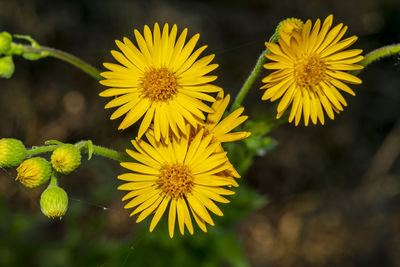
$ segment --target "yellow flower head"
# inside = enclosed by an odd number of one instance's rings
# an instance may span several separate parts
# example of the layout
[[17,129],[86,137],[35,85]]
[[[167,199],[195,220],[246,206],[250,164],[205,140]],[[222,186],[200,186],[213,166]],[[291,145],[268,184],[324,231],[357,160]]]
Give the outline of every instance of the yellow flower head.
[[218,77],[206,75],[217,68],[218,64],[208,64],[213,60],[214,54],[197,59],[207,46],[203,46],[193,51],[199,38],[199,34],[194,35],[186,44],[187,28],[177,37],[177,26],[173,25],[170,31],[167,23],[161,31],[159,25],[155,23],[153,33],[146,24],[143,35],[135,29],[134,33],[137,43],[137,47],[128,39],[123,37],[123,42],[115,41],[121,52],[111,51],[112,55],[120,64],[104,63],[105,67],[109,70],[101,74],[105,79],[99,82],[111,88],[99,93],[104,97],[116,97],[107,104],[105,108],[120,107],[111,115],[111,119],[115,119],[125,115],[118,129],[125,129],[133,124],[143,117],[138,134],[139,139],[146,131],[152,122],[154,123],[155,140],[167,139],[170,129],[178,136],[186,133],[185,123],[188,122],[195,127],[205,119],[203,112],[212,113],[212,109],[201,100],[214,103],[215,99],[207,93],[217,92],[222,89],[210,83]]
[[157,142],[152,135],[146,134],[150,144],[138,138],[132,142],[137,151],[127,150],[127,153],[140,163],[125,162],[120,165],[132,171],[121,175],[117,178],[128,182],[119,187],[120,190],[130,191],[122,200],[132,199],[125,205],[126,209],[137,207],[130,215],[139,214],[136,222],[140,222],[154,212],[149,231],[152,231],[168,208],[168,216],[169,236],[173,238],[176,218],[180,233],[183,235],[185,226],[191,235],[193,231],[192,217],[196,221],[201,230],[207,231],[206,224],[215,225],[208,211],[220,216],[224,215],[214,202],[228,203],[229,201],[220,195],[231,195],[235,193],[222,187],[231,185],[231,177],[226,177],[223,173],[229,166],[225,152],[215,152],[220,143],[211,143],[211,136],[204,137],[202,129],[189,144],[189,138],[184,136],[180,140],[174,139],[166,144],[162,142]]
[[[220,91],[216,97],[216,101],[212,105],[213,110],[214,108],[215,113],[208,114],[207,119],[204,125],[199,125],[196,129],[191,127],[191,136],[195,136],[200,130],[204,131],[204,136],[210,135],[212,137],[211,142],[217,142],[221,143],[228,142],[232,142],[244,139],[248,137],[252,133],[248,132],[230,132],[234,129],[240,125],[247,120],[248,116],[240,115],[244,112],[244,108],[239,108],[234,111],[222,120],[221,119],[223,116],[230,101],[230,96],[229,94],[224,97],[224,92]],[[239,173],[235,169],[233,165],[228,161],[228,163],[230,166],[226,171],[227,176],[230,177],[240,178]],[[222,145],[218,145],[217,152],[224,152]],[[232,178],[232,185],[236,187],[238,186],[237,182]]]
[[294,18],[288,18],[280,23],[277,28],[277,31],[278,39],[282,39],[289,46],[292,38],[298,39],[301,35],[301,32],[303,28],[304,24],[300,19]]
[[46,159],[39,157],[35,157],[26,160],[19,165],[17,169],[17,175],[16,180],[18,180],[25,186],[31,188],[37,187],[45,183],[49,180],[52,170],[50,163]]
[[81,156],[80,152],[74,145],[70,144],[64,144],[54,150],[51,156],[51,162],[53,167],[56,171],[64,174],[68,174],[75,170],[80,164],[81,162]]
[[230,100],[230,96],[229,94],[224,97],[224,92],[222,91],[217,94],[216,101],[212,104],[212,108],[216,111],[214,113],[208,114],[207,119],[204,126],[199,126],[198,130],[203,127],[204,127],[205,134],[209,134],[213,136],[213,141],[222,142],[231,142],[240,140],[245,138],[249,136],[251,132],[230,132],[234,129],[240,125],[247,120],[248,116],[241,116],[245,108],[239,108],[234,111],[221,121],[222,116],[223,116],[228,105]]
[[22,163],[22,162],[25,158],[27,153],[26,149],[23,143],[19,140],[11,138],[4,138],[0,139],[0,166],[3,167],[13,167],[17,166]]
[[264,85],[260,89],[266,89],[261,100],[275,101],[281,98],[277,111],[277,118],[281,117],[291,104],[291,111],[289,117],[289,122],[294,121],[297,126],[303,114],[304,123],[307,127],[310,118],[315,125],[318,119],[324,125],[324,109],[330,119],[334,119],[334,112],[339,113],[347,103],[338,89],[355,96],[355,92],[345,83],[356,84],[362,84],[360,79],[346,72],[350,70],[358,70],[364,68],[356,64],[363,59],[361,49],[344,50],[357,40],[356,36],[351,37],[341,40],[348,28],[341,23],[331,29],[333,16],[329,15],[322,24],[319,18],[313,26],[310,20],[305,23],[301,33],[301,38],[293,40],[289,45],[282,40],[278,40],[279,44],[265,43],[271,53],[267,53],[266,57],[275,62],[264,64],[265,69],[276,70],[263,79]]

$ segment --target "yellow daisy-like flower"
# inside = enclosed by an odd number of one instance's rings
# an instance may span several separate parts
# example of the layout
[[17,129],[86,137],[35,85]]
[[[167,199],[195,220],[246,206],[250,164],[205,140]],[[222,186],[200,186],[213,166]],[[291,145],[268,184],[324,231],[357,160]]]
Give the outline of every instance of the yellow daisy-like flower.
[[215,112],[211,114],[208,114],[207,119],[204,126],[199,126],[205,128],[205,134],[209,134],[213,136],[213,141],[222,142],[231,142],[240,140],[245,138],[249,136],[251,132],[230,132],[234,129],[247,120],[248,116],[241,115],[245,109],[243,107],[239,108],[234,111],[221,121],[222,116],[223,116],[228,105],[230,101],[230,96],[229,94],[224,97],[224,92],[220,91],[217,96],[215,101],[212,105],[212,107]]
[[356,64],[363,59],[361,49],[344,50],[357,40],[356,36],[351,37],[341,40],[348,28],[341,23],[331,29],[333,16],[329,15],[321,25],[321,20],[317,20],[313,27],[310,19],[305,23],[301,32],[301,38],[291,40],[290,46],[282,40],[278,40],[279,44],[266,42],[266,46],[272,52],[265,57],[275,62],[264,64],[265,69],[276,70],[262,80],[266,84],[260,88],[266,90],[261,99],[275,101],[281,98],[277,111],[277,118],[281,117],[288,107],[292,104],[289,119],[291,123],[295,117],[295,124],[297,126],[303,114],[304,123],[307,127],[310,118],[315,125],[318,120],[324,125],[324,109],[330,119],[334,119],[334,112],[339,113],[347,103],[337,88],[352,95],[356,95],[346,83],[355,84],[363,83],[359,78],[348,73],[345,71],[362,69],[364,67]]
[[120,107],[111,115],[111,119],[115,119],[125,115],[118,129],[125,129],[133,124],[143,117],[138,134],[139,139],[146,131],[153,121],[156,141],[162,137],[167,140],[170,130],[177,136],[186,133],[185,121],[196,127],[206,118],[203,112],[213,113],[213,109],[201,101],[215,102],[215,99],[207,93],[217,92],[223,89],[209,83],[215,80],[218,76],[208,76],[207,74],[217,68],[218,64],[209,64],[213,60],[214,54],[197,59],[207,46],[205,45],[193,51],[199,39],[199,34],[194,35],[186,44],[187,28],[177,37],[177,26],[174,24],[170,32],[168,24],[165,24],[161,32],[159,25],[155,23],[153,33],[146,24],[143,36],[137,30],[133,31],[137,41],[137,47],[127,38],[123,38],[123,42],[115,41],[121,52],[111,51],[112,55],[121,64],[104,63],[105,67],[109,70],[101,74],[105,79],[99,82],[106,86],[112,87],[99,94],[104,97],[116,97],[107,104],[105,108]]
[[230,179],[222,174],[228,167],[226,152],[214,152],[220,143],[211,143],[211,136],[204,137],[202,129],[189,144],[189,137],[183,137],[179,140],[174,139],[167,143],[157,142],[151,134],[146,134],[150,144],[142,140],[138,139],[131,141],[137,152],[128,149],[127,153],[140,163],[125,162],[120,165],[132,171],[121,175],[117,178],[129,182],[120,186],[119,189],[130,191],[122,200],[132,199],[125,205],[126,209],[137,207],[130,215],[139,214],[136,222],[140,222],[154,212],[150,227],[151,233],[169,206],[168,216],[169,236],[173,238],[176,218],[180,232],[183,236],[185,226],[191,235],[193,231],[192,216],[202,231],[207,231],[206,224],[215,225],[208,211],[220,216],[224,215],[214,202],[228,203],[229,201],[220,195],[231,195],[235,193],[222,187],[231,184]]
[[[224,92],[220,91],[217,96],[215,102],[211,105],[215,112],[211,114],[208,114],[207,119],[204,125],[199,125],[196,129],[192,128],[191,131],[191,135],[194,136],[201,130],[204,130],[204,136],[210,135],[212,138],[212,142],[217,142],[221,143],[228,142],[232,142],[244,139],[248,137],[252,133],[248,132],[230,132],[234,129],[240,125],[247,120],[248,116],[240,115],[244,112],[244,108],[239,108],[234,111],[226,117],[221,121],[221,117],[222,118],[230,101],[230,96],[229,94],[224,97]],[[236,178],[240,178],[239,173],[235,169],[233,165],[229,161],[228,163],[230,166],[226,171],[228,175]],[[237,187],[238,185],[235,179],[231,178],[232,184],[233,186]],[[217,149],[218,152],[223,152],[224,150],[221,144]]]

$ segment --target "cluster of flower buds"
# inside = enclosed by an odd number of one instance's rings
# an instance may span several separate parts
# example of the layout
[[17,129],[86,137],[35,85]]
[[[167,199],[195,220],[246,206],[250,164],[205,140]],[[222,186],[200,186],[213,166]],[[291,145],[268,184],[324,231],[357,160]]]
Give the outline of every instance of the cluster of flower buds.
[[[0,167],[16,167],[17,174],[16,181],[29,188],[35,188],[50,182],[47,188],[41,195],[40,204],[43,214],[50,218],[62,218],[65,214],[68,208],[68,196],[64,189],[57,185],[57,173],[65,174],[69,174],[77,168],[81,162],[81,154],[78,148],[71,144],[64,144],[58,145],[56,149],[52,152],[51,158],[51,162],[42,157],[30,157],[35,153],[29,153],[22,142],[20,140],[9,138],[2,138],[0,141]],[[0,40],[0,52],[2,44]]]
[[13,61],[12,56],[8,53],[11,48],[12,44],[12,36],[7,32],[3,32],[1,33],[0,34],[0,78],[10,78],[14,72],[15,67]]
[[[48,51],[40,50],[40,46],[34,39],[29,36],[25,35],[20,35],[16,34],[12,35],[7,32],[0,32],[0,78],[4,78],[8,79],[11,78],[14,72],[15,68],[13,60],[13,56],[21,56],[28,60],[37,60],[41,58],[47,57],[49,55]],[[13,36],[15,40],[16,39],[21,39],[29,42],[31,45],[21,44],[13,42]]]

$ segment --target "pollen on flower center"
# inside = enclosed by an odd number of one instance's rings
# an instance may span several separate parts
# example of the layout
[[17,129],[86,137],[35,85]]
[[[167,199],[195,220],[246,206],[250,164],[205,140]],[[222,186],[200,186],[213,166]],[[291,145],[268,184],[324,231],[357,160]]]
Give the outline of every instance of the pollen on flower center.
[[182,197],[182,195],[190,192],[193,186],[193,178],[188,167],[180,164],[175,164],[171,165],[166,165],[162,167],[161,172],[159,176],[159,180],[157,182],[161,189],[168,195],[172,197],[177,198]]
[[171,98],[178,93],[178,85],[177,80],[175,76],[171,71],[164,67],[157,69],[153,68],[148,71],[144,73],[144,77],[142,83],[142,87],[144,90],[144,95],[154,101],[165,101]]
[[323,80],[326,68],[324,61],[319,58],[319,57],[315,55],[307,56],[301,59],[296,63],[294,68],[295,72],[295,76],[297,84],[303,88],[312,90],[316,90],[315,86],[319,84]]

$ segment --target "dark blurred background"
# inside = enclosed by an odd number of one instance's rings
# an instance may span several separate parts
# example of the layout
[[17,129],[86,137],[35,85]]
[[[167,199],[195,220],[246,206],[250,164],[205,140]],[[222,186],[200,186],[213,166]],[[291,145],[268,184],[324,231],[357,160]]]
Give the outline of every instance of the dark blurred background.
[[[82,166],[72,174],[58,179],[70,196],[69,212],[61,221],[50,221],[40,213],[39,198],[44,188],[29,190],[14,181],[15,169],[0,170],[0,266],[283,266],[400,266],[400,120],[400,69],[398,57],[391,57],[374,64],[361,73],[363,84],[352,87],[358,96],[345,95],[349,107],[332,121],[327,121],[325,126],[297,127],[291,124],[285,124],[273,130],[270,135],[279,143],[276,149],[263,157],[259,156],[242,180],[249,190],[268,197],[269,202],[233,221],[233,235],[226,236],[223,231],[210,229],[213,239],[201,234],[198,228],[193,239],[170,241],[163,227],[151,234],[124,210],[116,176],[123,172],[118,163],[98,158],[83,162]],[[264,47],[264,43],[273,33],[278,22],[289,17],[314,20],[334,14],[334,25],[342,22],[350,27],[346,36],[357,35],[359,39],[354,46],[368,52],[376,48],[400,41],[400,0],[345,0],[215,1],[94,1],[0,0],[0,30],[12,33],[29,34],[41,44],[61,49],[76,55],[100,68],[103,61],[112,61],[109,51],[117,48],[113,40],[126,36],[133,39],[133,28],[142,30],[144,24],[164,23],[177,24],[180,31],[188,27],[190,36],[200,32],[200,44],[209,44],[205,54],[216,53],[214,62],[221,65],[215,72],[219,77],[216,83],[233,95],[238,91]],[[84,139],[92,139],[94,143],[122,150],[130,146],[129,139],[135,137],[136,129],[117,132],[118,121],[108,121],[111,111],[102,109],[107,101],[97,95],[103,88],[95,80],[71,66],[51,58],[34,62],[15,57],[16,72],[10,80],[0,80],[0,137],[20,138],[27,146],[42,145],[46,140],[55,139],[65,142],[74,142]],[[262,101],[259,81],[246,99],[244,105],[249,116],[269,115],[274,106]],[[239,240],[239,246],[232,248],[232,240]],[[229,212],[229,205],[224,205],[224,212]],[[191,245],[190,253],[185,247]]]

